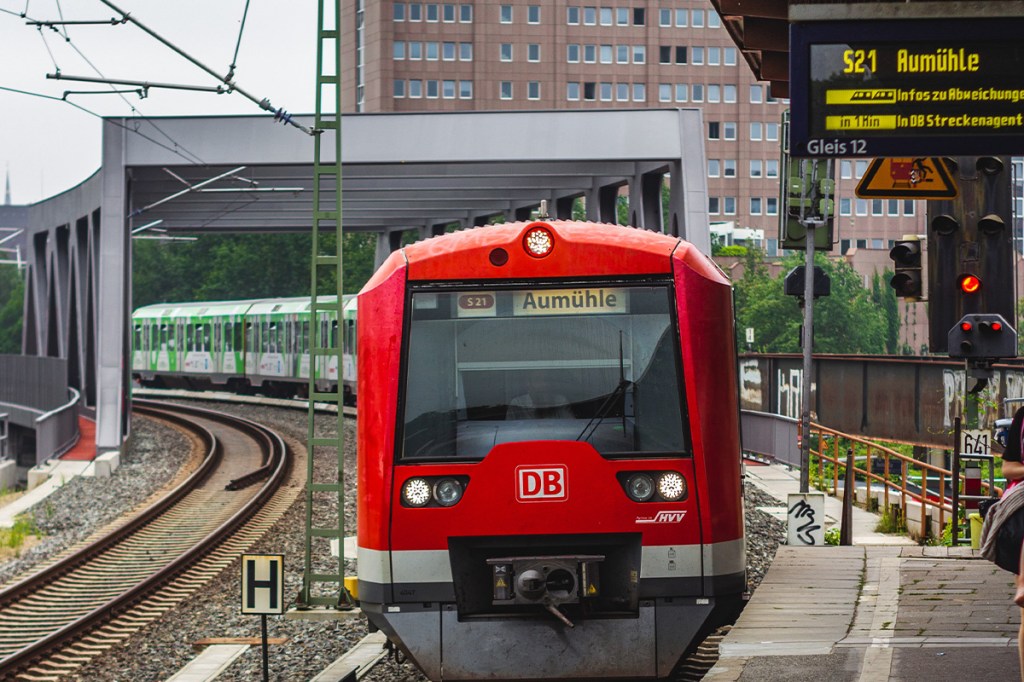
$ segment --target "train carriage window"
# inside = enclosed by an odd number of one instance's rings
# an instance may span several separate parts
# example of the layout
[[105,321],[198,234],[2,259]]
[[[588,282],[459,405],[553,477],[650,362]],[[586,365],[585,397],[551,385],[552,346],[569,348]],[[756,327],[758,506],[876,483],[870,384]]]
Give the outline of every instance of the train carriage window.
[[301,351],[304,354],[308,353],[309,349],[309,339],[310,325],[308,320],[304,320],[301,324],[302,324],[302,328]]
[[212,350],[211,341],[211,325],[205,322],[202,326],[202,351],[207,353]]
[[260,338],[259,342],[260,346],[260,350],[263,354],[269,352],[270,340],[270,325],[267,321],[260,324]]
[[287,344],[288,352],[293,355],[297,353],[297,336],[295,331],[296,321],[289,321],[287,324],[287,336],[288,340]]
[[214,347],[219,351],[230,350],[230,333],[231,323],[222,323],[214,327],[215,333]]
[[483,458],[496,444],[526,440],[577,440],[589,442],[605,457],[676,456],[689,454],[678,346],[670,285],[653,286],[589,286],[572,289],[539,288],[460,293],[419,291],[413,295],[404,391],[404,434],[401,458]]
[[144,350],[143,345],[143,340],[144,338],[142,325],[134,325],[133,344],[133,350],[138,351]]
[[251,321],[246,324],[246,352],[251,353],[255,351],[256,347],[255,343],[256,327]]
[[332,320],[331,325],[330,348],[335,349],[339,348],[339,325],[337,320]]

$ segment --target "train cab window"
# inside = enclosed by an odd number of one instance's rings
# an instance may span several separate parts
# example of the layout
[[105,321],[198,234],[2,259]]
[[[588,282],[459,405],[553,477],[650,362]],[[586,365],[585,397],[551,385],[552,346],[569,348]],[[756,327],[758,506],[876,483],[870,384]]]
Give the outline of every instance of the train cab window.
[[462,292],[420,290],[413,293],[408,333],[409,344],[403,383],[405,414],[399,456],[403,459],[481,459],[497,444],[530,440],[573,440],[589,442],[604,457],[689,456],[689,447],[672,291],[668,285],[591,285],[573,288],[539,288]]

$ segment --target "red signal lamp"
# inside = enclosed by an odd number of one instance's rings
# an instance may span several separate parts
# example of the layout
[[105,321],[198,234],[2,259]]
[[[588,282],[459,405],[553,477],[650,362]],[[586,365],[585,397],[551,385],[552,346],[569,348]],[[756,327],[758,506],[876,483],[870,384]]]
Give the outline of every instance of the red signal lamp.
[[967,294],[975,294],[981,289],[981,281],[977,276],[970,274],[960,276],[959,284],[961,291]]
[[973,327],[972,323],[967,321],[960,322],[960,327],[963,332],[970,332]]

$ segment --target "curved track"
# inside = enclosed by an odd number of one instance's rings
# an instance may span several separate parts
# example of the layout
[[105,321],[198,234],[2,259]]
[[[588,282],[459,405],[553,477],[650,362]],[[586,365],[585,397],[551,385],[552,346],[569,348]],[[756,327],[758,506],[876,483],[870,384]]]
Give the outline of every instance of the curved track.
[[135,401],[135,411],[181,424],[200,437],[207,452],[202,464],[189,478],[149,508],[104,537],[0,592],[0,679],[56,679],[77,669],[91,658],[155,619],[211,579],[251,544],[294,501],[295,493],[275,495],[291,466],[291,454],[278,434],[250,421],[198,408]]

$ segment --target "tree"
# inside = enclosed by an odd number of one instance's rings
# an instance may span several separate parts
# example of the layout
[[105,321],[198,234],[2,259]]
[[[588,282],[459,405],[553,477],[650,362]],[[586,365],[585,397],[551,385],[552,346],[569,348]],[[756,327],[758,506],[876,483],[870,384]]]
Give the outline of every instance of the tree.
[[21,342],[23,323],[23,313],[25,289],[24,274],[18,267],[11,265],[0,266],[0,353],[11,354],[20,354],[22,350]]
[[[844,262],[830,260],[821,254],[816,254],[815,264],[823,268],[831,280],[831,296],[816,299],[814,306],[814,351],[824,353],[885,353],[890,347],[891,331],[884,306],[878,305],[869,291],[863,288],[860,275]],[[739,347],[744,348],[743,336],[746,326],[755,329],[755,350],[762,352],[798,352],[800,348],[800,330],[804,316],[797,297],[783,295],[783,277],[794,267],[804,263],[804,256],[799,254],[784,259],[781,273],[773,278],[764,262],[761,252],[753,249],[748,252],[744,276],[735,286],[736,316]]]

